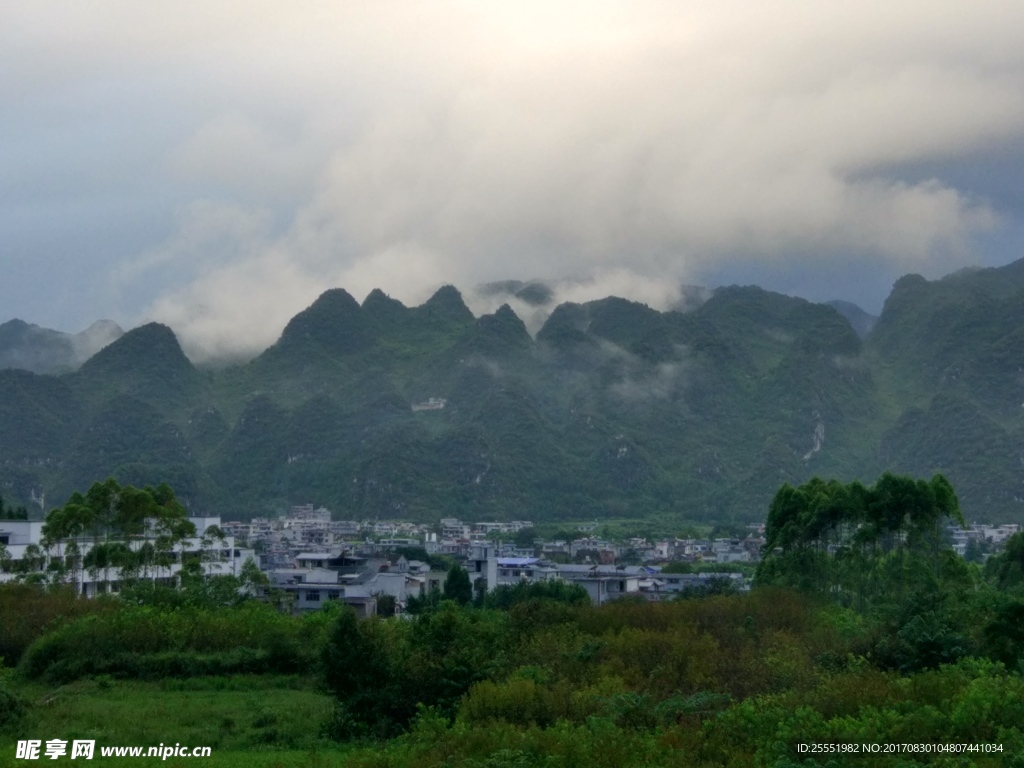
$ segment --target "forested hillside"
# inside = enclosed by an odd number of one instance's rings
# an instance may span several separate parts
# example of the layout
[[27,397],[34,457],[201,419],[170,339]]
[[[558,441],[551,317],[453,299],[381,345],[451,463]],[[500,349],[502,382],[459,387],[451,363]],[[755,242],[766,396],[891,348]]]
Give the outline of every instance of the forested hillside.
[[[343,289],[332,289],[291,320],[276,343],[250,363],[199,369],[185,357],[171,329],[153,324],[134,329],[96,354],[76,371],[55,376],[0,370],[0,489],[10,501],[31,506],[32,497],[60,498],[106,474],[133,485],[169,481],[193,510],[246,517],[305,500],[325,504],[347,517],[528,517],[535,520],[615,516],[760,521],[781,482],[799,483],[814,475],[867,480],[886,470],[925,476],[941,471],[957,486],[965,517],[1006,521],[1023,519],[1024,413],[1024,261],[1001,268],[962,272],[931,283],[914,274],[898,280],[875,326],[871,317],[750,287],[723,287],[688,312],[662,312],[619,298],[557,306],[534,338],[509,307],[475,319],[456,289],[447,285],[420,307],[408,307],[376,290],[360,304]],[[431,398],[445,399],[445,408],[412,410]]]

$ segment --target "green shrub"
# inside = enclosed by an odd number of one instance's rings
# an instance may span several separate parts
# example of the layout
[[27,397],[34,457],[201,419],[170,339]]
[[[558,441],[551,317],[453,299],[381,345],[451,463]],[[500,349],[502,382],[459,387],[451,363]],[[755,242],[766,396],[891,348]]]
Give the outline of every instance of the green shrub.
[[485,595],[483,602],[485,607],[497,609],[508,610],[520,603],[542,600],[577,605],[590,603],[588,594],[582,586],[562,581],[542,581],[534,583],[523,582],[513,585],[501,585]]
[[15,694],[9,691],[0,682],[0,729],[12,724],[19,720],[26,711],[26,706],[24,700]]
[[293,674],[314,665],[322,628],[281,614],[266,606],[248,604],[238,608],[214,610],[190,608],[166,611],[146,606],[126,607],[116,613],[90,616],[66,624],[36,641],[24,655],[19,668],[30,678],[44,678],[64,682],[93,675],[148,679],[275,672]]
[[44,588],[37,585],[8,583],[0,585],[0,655],[10,666],[16,666],[27,648],[47,632],[65,623],[87,615],[104,615],[118,611],[122,606],[114,599],[83,600],[79,598],[71,587]]
[[552,724],[559,713],[552,690],[530,679],[522,677],[514,677],[504,682],[482,681],[472,687],[460,706],[459,713],[470,724],[484,724],[496,720],[522,726],[536,725],[542,727]]

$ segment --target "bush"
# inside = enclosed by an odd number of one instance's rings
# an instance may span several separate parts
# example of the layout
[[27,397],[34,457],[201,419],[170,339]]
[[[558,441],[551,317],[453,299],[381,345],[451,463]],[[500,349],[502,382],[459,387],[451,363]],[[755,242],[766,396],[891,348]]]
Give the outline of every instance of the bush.
[[17,695],[9,691],[0,682],[0,729],[12,724],[19,720],[26,711],[26,706],[24,701]]
[[306,627],[302,620],[282,615],[267,606],[252,604],[240,608],[219,610],[187,609],[164,611],[149,607],[126,607],[116,613],[90,616],[68,623],[36,641],[24,655],[19,668],[30,678],[43,678],[65,682],[85,676],[104,674],[118,677],[141,678],[181,677],[272,672],[290,673],[309,669],[315,662],[321,630],[311,619]]
[[564,581],[542,581],[534,583],[522,582],[515,585],[501,585],[485,595],[483,602],[484,607],[495,609],[508,610],[519,604],[532,601],[543,600],[563,603],[571,605],[582,605],[590,602],[588,594],[584,588],[577,584],[571,584]]
[[46,589],[37,585],[9,583],[0,585],[0,655],[10,666],[16,666],[27,648],[46,633],[69,621],[92,614],[105,615],[115,612],[122,607],[115,599],[82,600],[70,586]]
[[520,726],[535,726],[546,727],[552,724],[560,712],[551,690],[526,677],[516,676],[502,683],[483,681],[473,686],[461,704],[459,713],[470,724],[483,724],[497,720]]

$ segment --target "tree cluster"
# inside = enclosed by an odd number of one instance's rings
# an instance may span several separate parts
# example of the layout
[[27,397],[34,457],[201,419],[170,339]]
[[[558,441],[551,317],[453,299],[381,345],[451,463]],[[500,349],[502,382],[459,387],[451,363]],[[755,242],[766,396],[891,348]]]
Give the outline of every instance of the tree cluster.
[[[56,582],[77,581],[81,569],[87,569],[96,578],[101,571],[107,576],[115,567],[123,580],[167,569],[175,562],[175,547],[197,534],[185,508],[177,499],[172,489],[165,484],[141,489],[121,485],[112,477],[103,482],[95,482],[85,494],[74,492],[64,506],[52,510],[47,516],[43,528],[43,542],[50,579]],[[83,557],[78,542],[84,538],[92,541]],[[217,537],[218,531],[212,530],[207,533]]]
[[797,488],[785,484],[774,497],[767,516],[764,549],[756,575],[758,582],[827,594],[842,603],[861,606],[884,590],[895,588],[904,595],[910,581],[927,573],[941,580],[945,569],[960,570],[948,545],[946,529],[950,522],[965,526],[955,492],[943,475],[936,475],[929,481],[886,473],[870,488],[858,482],[847,484],[815,478]]
[[28,520],[28,510],[23,506],[13,507],[6,505],[2,496],[0,496],[0,520]]

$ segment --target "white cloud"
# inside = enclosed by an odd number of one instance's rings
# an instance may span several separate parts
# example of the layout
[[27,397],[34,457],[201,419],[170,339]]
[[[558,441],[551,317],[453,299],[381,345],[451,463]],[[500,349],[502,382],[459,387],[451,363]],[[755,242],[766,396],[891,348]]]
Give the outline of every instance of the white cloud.
[[[1021,4],[868,0],[851,7],[810,0],[779,2],[523,2],[351,3],[188,2],[145,7],[123,2],[18,3],[1,41],[20,41],[0,58],[15,74],[0,85],[0,99],[19,91],[70,88],[115,73],[153,83],[153,97],[188,115],[189,133],[176,136],[161,158],[169,176],[216,190],[241,211],[274,209],[287,220],[282,231],[231,224],[218,230],[242,244],[186,278],[153,305],[149,315],[171,322],[197,349],[258,348],[273,341],[285,321],[323,289],[340,284],[359,297],[374,286],[414,303],[445,281],[466,287],[489,279],[594,276],[589,286],[664,306],[690,272],[733,256],[783,263],[796,254],[868,253],[925,273],[952,265],[976,235],[999,224],[988,203],[937,179],[903,180],[895,169],[908,163],[957,158],[995,141],[1020,140],[1024,126],[1024,8]],[[176,252],[192,237],[187,220],[177,238],[141,258],[142,265]],[[124,104],[125,121],[140,107]]]

